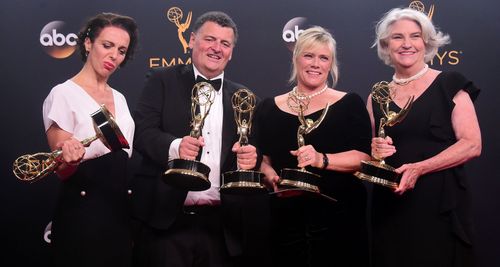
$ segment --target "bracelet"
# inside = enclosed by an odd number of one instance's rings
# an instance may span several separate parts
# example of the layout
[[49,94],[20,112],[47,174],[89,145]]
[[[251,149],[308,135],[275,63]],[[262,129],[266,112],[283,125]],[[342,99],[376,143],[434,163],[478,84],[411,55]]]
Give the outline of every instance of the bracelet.
[[323,164],[322,169],[326,169],[329,164],[329,160],[326,154],[327,153],[322,153],[323,157]]

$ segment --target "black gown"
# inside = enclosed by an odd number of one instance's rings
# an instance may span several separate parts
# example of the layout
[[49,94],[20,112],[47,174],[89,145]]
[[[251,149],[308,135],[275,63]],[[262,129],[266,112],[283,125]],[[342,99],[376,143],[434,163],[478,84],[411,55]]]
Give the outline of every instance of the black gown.
[[[274,198],[272,202],[272,242],[273,266],[368,266],[368,251],[366,211],[366,189],[362,182],[350,173],[343,173],[308,167],[307,170],[321,175],[320,191],[334,198],[339,202],[332,202],[324,199],[307,196],[284,198]],[[320,126],[305,136],[305,145],[311,144],[318,152],[335,153],[352,150],[358,150],[366,153],[370,151],[371,130],[369,117],[362,99],[357,94],[349,93],[332,105]],[[290,150],[296,150],[298,145],[296,133],[300,123],[296,115],[284,112],[277,107],[273,98],[264,100],[258,108],[255,120],[258,144],[263,154],[271,158],[272,166],[278,174],[282,168],[297,168],[297,158],[290,154]],[[320,110],[305,117],[317,120],[324,110]]]
[[[386,267],[397,266],[423,266],[428,267],[471,266],[473,259],[472,254],[473,233],[470,206],[470,191],[463,165],[421,176],[417,181],[414,189],[406,192],[400,197],[384,187],[374,185],[372,214],[373,232],[373,258],[374,266]],[[425,92],[416,99],[407,117],[400,123],[392,127],[385,127],[386,134],[392,138],[398,152],[386,159],[386,163],[396,168],[404,164],[425,160],[439,153],[457,141],[451,123],[451,114],[454,107],[453,98],[460,89],[465,90],[474,101],[480,91],[461,74],[454,72],[441,72]],[[377,103],[372,101],[375,121],[379,121],[382,115]],[[390,110],[399,111],[398,106],[391,102]]]
[[68,267],[72,266],[99,267],[126,267],[131,265],[131,249],[132,245],[130,229],[130,220],[127,190],[126,172],[128,156],[124,150],[114,151],[97,158],[86,161],[80,164],[76,172],[66,180],[62,184],[54,216],[51,237],[54,256],[54,266]]

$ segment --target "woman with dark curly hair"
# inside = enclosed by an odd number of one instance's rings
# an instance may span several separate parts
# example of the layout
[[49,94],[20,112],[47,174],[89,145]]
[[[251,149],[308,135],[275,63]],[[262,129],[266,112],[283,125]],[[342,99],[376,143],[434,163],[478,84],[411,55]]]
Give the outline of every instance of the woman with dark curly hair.
[[[78,34],[78,45],[84,64],[81,70],[73,77],[53,88],[43,103],[43,120],[49,145],[53,150],[62,149],[61,165],[55,170],[62,183],[53,220],[51,237],[54,260],[54,266],[117,266],[122,267],[131,265],[131,242],[128,206],[128,193],[126,185],[126,168],[128,159],[131,155],[134,130],[134,122],[130,114],[125,97],[108,84],[108,79],[119,67],[124,65],[132,56],[137,43],[137,27],[135,21],[129,17],[111,13],[101,13],[90,19]],[[130,148],[111,151],[101,140],[97,140],[85,148],[80,141],[95,135],[91,114],[98,110],[104,104],[114,118]]]

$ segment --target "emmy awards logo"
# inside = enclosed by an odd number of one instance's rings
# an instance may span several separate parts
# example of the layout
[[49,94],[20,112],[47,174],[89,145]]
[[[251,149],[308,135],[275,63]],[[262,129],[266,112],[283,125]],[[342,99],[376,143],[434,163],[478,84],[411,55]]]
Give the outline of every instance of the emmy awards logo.
[[[252,119],[256,104],[256,97],[250,90],[243,88],[235,92],[232,97],[232,106],[233,108],[235,121],[237,125],[237,132],[239,135],[239,142],[241,146],[245,146],[249,144],[248,135],[251,133]],[[262,185],[261,180],[263,176],[263,173],[250,170],[239,170],[224,173],[222,177],[222,184],[220,191],[225,193],[242,194],[267,193],[266,188]]]
[[167,12],[167,16],[168,20],[176,25],[178,29],[178,36],[179,40],[183,47],[184,53],[185,54],[187,53],[188,45],[188,44],[183,35],[183,33],[189,28],[191,21],[192,17],[192,13],[190,10],[187,16],[186,21],[183,23],[180,22],[183,17],[183,13],[181,9],[177,7],[171,7]]
[[[413,1],[409,4],[409,8],[411,8],[415,10],[419,11],[425,14],[425,5],[420,1]],[[432,4],[427,13],[427,15],[431,21],[434,13],[434,5]]]
[[[163,181],[167,184],[190,191],[202,191],[210,188],[211,184],[209,178],[210,168],[206,165],[199,161],[195,160],[177,159],[173,159],[168,162],[167,169],[162,178]],[[191,115],[192,115],[190,136],[194,138],[200,137],[206,116],[208,115],[215,98],[215,90],[212,85],[206,82],[199,82],[194,85],[191,94]]]
[[[389,104],[393,101],[389,84],[387,81],[382,81],[377,83],[373,86],[371,95],[373,100],[378,104],[384,116],[380,120],[378,131],[378,137],[385,138],[386,136],[384,128],[385,126],[391,127],[403,121],[411,108],[414,100],[414,96],[411,96],[407,101],[403,108],[398,112],[392,111],[389,108]],[[354,174],[359,178],[377,184],[392,188],[397,188],[402,175],[395,172],[395,170],[392,166],[385,164],[384,158],[373,161],[362,161],[361,166],[361,170]]]
[[[291,92],[288,96],[287,103],[289,108],[293,111],[297,113],[300,124],[297,131],[297,142],[299,148],[305,145],[304,136],[310,133],[320,125],[324,119],[329,109],[329,105],[328,103],[317,121],[310,119],[305,119],[304,113],[308,108],[310,99],[298,93]],[[304,168],[298,169],[285,168],[281,170],[280,180],[277,184],[281,187],[288,187],[297,188],[317,193],[320,193],[319,186],[318,187],[320,175],[308,171]]]
[[[13,173],[21,181],[33,183],[47,176],[59,166],[62,164],[62,150],[58,150],[48,153],[41,152],[33,154],[29,154],[18,157],[13,164]],[[91,114],[96,135],[85,139],[81,141],[84,147],[88,147],[95,140],[100,139],[106,147],[112,151],[115,151],[124,148],[129,148],[129,145],[116,123],[112,115],[103,104],[99,110]]]

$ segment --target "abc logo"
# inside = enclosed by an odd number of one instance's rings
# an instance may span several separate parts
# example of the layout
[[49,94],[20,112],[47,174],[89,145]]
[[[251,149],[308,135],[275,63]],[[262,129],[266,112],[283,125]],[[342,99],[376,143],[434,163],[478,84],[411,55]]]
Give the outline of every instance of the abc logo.
[[62,21],[53,21],[44,26],[44,27],[40,33],[40,42],[44,49],[47,54],[54,58],[61,59],[66,58],[73,54],[76,49],[77,40],[78,38],[76,34],[72,33],[65,33],[64,29],[65,23]]
[[290,51],[293,51],[294,46],[297,38],[299,34],[304,30],[301,29],[305,28],[306,22],[308,20],[304,17],[295,17],[287,22],[283,29],[282,36],[283,40],[285,41],[286,45]]

